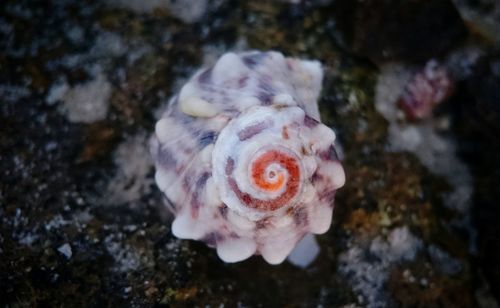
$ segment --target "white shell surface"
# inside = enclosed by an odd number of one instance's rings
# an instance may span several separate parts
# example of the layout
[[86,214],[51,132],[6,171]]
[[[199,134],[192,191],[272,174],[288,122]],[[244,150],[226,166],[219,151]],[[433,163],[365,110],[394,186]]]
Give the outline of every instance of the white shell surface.
[[200,240],[217,249],[218,257],[227,262],[238,262],[258,253],[270,264],[280,264],[307,233],[326,233],[331,223],[335,191],[345,183],[344,171],[338,160],[334,147],[335,135],[331,129],[320,123],[317,101],[324,73],[319,62],[287,58],[277,52],[246,52],[241,54],[229,53],[222,56],[214,66],[201,69],[185,84],[178,95],[172,98],[166,111],[156,125],[151,147],[156,167],[155,179],[175,217],[172,227],[173,234],[179,238]]

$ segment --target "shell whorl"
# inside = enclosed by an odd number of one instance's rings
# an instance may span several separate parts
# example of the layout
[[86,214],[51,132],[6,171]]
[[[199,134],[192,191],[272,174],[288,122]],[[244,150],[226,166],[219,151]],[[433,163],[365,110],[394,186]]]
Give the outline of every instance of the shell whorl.
[[213,156],[214,179],[219,188],[222,201],[230,208],[252,220],[256,220],[275,212],[292,206],[299,198],[304,180],[305,172],[300,153],[302,142],[299,135],[299,129],[305,115],[301,109],[296,107],[287,107],[279,108],[262,106],[251,109],[229,123],[222,131],[215,145]]

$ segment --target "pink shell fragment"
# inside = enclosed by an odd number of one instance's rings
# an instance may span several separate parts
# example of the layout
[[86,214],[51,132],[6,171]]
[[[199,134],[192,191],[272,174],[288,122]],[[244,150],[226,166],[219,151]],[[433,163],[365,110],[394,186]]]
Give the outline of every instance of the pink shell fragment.
[[453,82],[448,73],[446,68],[440,65],[436,61],[432,60],[427,63],[423,69],[415,74],[405,88],[403,93],[397,102],[398,106],[405,112],[407,119],[412,121],[425,119],[430,117],[435,107],[441,103],[449,97],[453,90]]

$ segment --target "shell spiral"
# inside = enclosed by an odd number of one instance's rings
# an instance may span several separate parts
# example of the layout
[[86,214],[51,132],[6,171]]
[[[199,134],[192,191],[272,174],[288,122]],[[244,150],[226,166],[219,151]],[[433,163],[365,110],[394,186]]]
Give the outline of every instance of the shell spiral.
[[179,94],[172,98],[166,111],[156,125],[155,134],[151,141],[151,149],[156,165],[155,179],[175,217],[171,231],[179,238],[200,240],[216,248],[220,258],[227,262],[240,261],[259,253],[271,264],[281,263],[306,233],[325,233],[330,227],[335,193],[344,183],[345,176],[334,149],[335,133],[320,122],[317,102],[322,80],[322,70],[319,62],[286,58],[278,52],[247,52],[242,54],[226,53],[211,67],[201,69],[184,85]]

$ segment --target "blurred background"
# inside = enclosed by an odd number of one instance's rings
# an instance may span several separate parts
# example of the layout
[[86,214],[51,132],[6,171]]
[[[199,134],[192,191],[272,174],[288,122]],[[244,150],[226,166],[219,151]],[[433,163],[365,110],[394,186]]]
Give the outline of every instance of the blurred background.
[[[500,111],[500,3],[496,0],[363,0],[257,1],[215,0],[3,0],[0,7],[0,305],[8,307],[67,306],[210,307],[498,307],[500,293]],[[154,183],[148,144],[155,123],[170,98],[201,65],[213,63],[224,51],[278,50],[289,56],[321,60],[326,74],[319,104],[323,121],[336,131],[347,179],[346,186],[338,191],[331,230],[318,238],[322,250],[315,262],[303,270],[286,263],[273,267],[257,257],[237,264],[223,264],[214,251],[201,243],[177,240],[170,232],[171,218]]]

